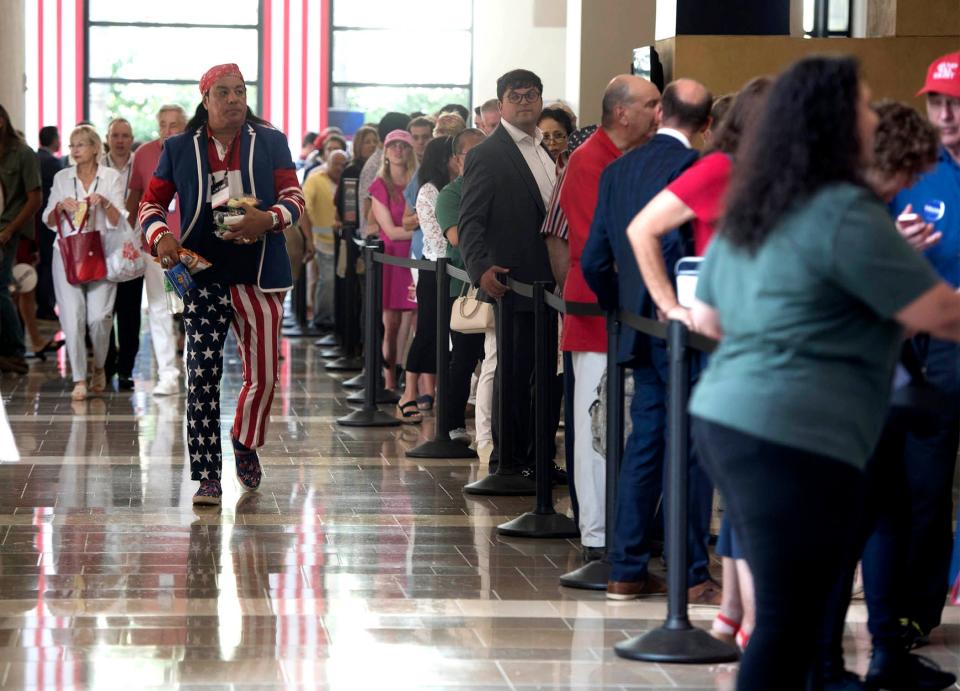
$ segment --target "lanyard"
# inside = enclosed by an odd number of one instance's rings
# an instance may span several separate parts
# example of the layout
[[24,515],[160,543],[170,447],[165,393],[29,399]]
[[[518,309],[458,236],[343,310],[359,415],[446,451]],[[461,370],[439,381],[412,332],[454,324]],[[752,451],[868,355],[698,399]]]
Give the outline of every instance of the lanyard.
[[[76,175],[73,180],[74,184],[75,192],[75,197],[79,202],[80,197],[78,183],[78,178]],[[90,195],[96,192],[99,182],[99,177],[98,174],[95,178],[93,189],[91,190]]]

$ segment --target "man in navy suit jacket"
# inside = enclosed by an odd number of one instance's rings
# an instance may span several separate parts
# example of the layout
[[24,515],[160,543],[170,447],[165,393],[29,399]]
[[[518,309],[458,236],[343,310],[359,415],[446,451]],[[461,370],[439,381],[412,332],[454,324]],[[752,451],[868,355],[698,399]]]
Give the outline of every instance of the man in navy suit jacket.
[[[662,98],[662,127],[650,142],[622,156],[607,167],[601,177],[599,196],[590,232],[581,260],[584,277],[605,309],[625,309],[645,317],[656,318],[656,310],[644,284],[626,233],[627,225],[644,206],[695,161],[699,154],[690,148],[690,139],[708,126],[712,97],[704,86],[684,78],[667,85]],[[614,543],[608,553],[612,567],[607,598],[629,599],[664,590],[663,582],[653,583],[647,572],[656,505],[662,489],[662,476],[665,451],[668,364],[665,341],[646,336],[624,326],[620,341],[618,362],[633,367],[635,390],[631,406],[633,430],[627,442],[620,473]],[[692,601],[719,604],[719,589],[709,578],[707,544],[713,488],[694,460],[690,472],[689,556],[688,579]],[[675,229],[661,241],[667,267],[672,271],[675,260],[687,254],[685,235]]]

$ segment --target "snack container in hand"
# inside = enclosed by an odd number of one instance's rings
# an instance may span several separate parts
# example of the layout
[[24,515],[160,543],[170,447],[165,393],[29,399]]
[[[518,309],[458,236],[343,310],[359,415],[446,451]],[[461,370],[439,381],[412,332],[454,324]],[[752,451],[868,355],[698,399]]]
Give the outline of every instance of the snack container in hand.
[[229,231],[231,225],[239,221],[249,207],[256,207],[259,203],[258,199],[251,197],[230,198],[225,206],[219,207],[213,211],[214,225],[214,233],[218,238],[223,239],[223,234]]

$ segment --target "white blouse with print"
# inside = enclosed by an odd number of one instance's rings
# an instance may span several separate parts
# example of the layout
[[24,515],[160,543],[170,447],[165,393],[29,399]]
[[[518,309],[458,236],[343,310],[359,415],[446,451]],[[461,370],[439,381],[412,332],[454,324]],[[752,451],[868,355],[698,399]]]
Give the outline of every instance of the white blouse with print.
[[416,202],[416,212],[423,235],[423,258],[432,261],[446,255],[447,242],[436,218],[435,211],[439,191],[433,183],[426,183],[419,190]]

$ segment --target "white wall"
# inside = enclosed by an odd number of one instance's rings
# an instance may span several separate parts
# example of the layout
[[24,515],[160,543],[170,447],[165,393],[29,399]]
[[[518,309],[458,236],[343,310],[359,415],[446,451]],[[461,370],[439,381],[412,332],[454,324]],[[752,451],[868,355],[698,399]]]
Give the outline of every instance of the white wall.
[[544,85],[545,102],[566,97],[566,0],[474,0],[473,94],[474,106],[496,96],[496,81],[503,73],[516,68],[530,69],[541,77]]
[[8,112],[14,127],[26,131],[25,94],[24,13],[24,0],[6,0],[3,4],[3,18],[0,22],[0,64],[3,68],[0,72],[0,102]]

